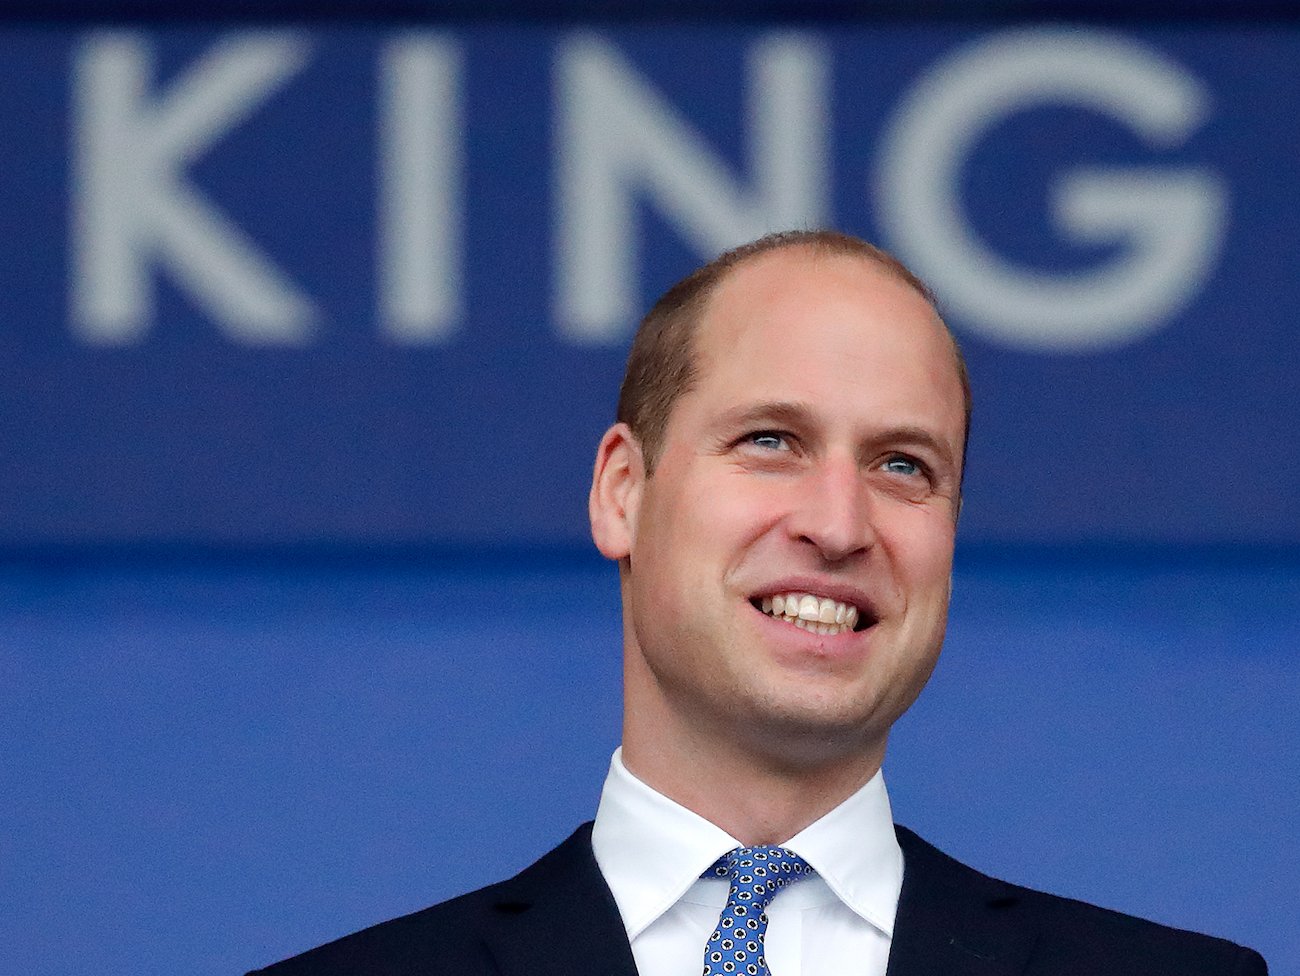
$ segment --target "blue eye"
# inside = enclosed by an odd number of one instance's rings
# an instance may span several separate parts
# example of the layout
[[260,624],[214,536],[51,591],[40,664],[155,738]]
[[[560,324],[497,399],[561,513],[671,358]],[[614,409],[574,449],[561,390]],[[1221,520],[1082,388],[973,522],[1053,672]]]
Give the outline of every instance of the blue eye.
[[768,450],[783,450],[788,448],[784,436],[778,433],[770,431],[760,431],[749,435],[749,441],[756,446]]
[[904,456],[895,456],[888,459],[884,464],[884,469],[892,473],[908,476],[914,476],[922,473],[919,464],[911,459]]

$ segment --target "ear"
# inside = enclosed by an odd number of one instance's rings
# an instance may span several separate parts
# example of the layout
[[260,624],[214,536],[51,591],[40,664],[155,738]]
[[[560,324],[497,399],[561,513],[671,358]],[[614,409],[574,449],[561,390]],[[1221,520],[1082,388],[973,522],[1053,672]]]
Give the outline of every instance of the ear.
[[630,555],[645,476],[644,460],[640,444],[625,423],[617,423],[606,432],[597,450],[589,499],[589,513],[593,540],[601,554],[617,561]]

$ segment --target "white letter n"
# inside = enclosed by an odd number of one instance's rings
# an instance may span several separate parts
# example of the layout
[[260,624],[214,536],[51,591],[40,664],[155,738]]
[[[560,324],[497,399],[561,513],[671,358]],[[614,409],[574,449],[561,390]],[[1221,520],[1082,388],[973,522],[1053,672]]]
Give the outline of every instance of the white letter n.
[[585,35],[562,45],[557,64],[558,161],[557,166],[557,314],[560,331],[576,339],[593,342],[620,342],[634,323],[637,301],[636,194],[645,194],[693,248],[706,258],[772,230],[823,226],[827,216],[827,57],[819,45],[791,35],[777,35],[758,42],[750,52],[747,114],[750,187],[741,186],[705,143],[605,40]]

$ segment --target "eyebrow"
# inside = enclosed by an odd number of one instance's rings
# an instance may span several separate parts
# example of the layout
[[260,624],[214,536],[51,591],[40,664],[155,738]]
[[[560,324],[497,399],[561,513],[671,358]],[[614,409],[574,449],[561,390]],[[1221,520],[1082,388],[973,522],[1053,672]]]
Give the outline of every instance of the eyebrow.
[[[720,426],[729,430],[760,424],[801,427],[814,426],[815,411],[809,404],[798,401],[763,401],[724,412],[719,419]],[[947,445],[926,428],[909,424],[900,424],[874,432],[868,440],[873,443],[891,443],[923,447],[931,451],[955,471],[956,459]]]
[[927,448],[935,454],[948,466],[956,472],[956,459],[946,444],[926,429],[912,425],[900,425],[881,432],[875,439],[886,442],[920,446]]
[[791,425],[810,425],[813,420],[813,410],[809,405],[795,401],[764,401],[755,404],[734,408],[723,413],[719,419],[719,424],[727,428],[743,427],[758,423],[771,423]]

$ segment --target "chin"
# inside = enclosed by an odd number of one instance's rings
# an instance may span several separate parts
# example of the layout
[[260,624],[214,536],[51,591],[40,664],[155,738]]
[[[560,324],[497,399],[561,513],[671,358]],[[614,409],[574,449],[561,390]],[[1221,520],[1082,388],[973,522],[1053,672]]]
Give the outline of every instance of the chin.
[[793,701],[787,695],[780,703],[772,702],[747,714],[750,735],[768,755],[805,767],[873,753],[883,737],[874,731],[875,724],[862,711],[860,702],[855,702],[856,708],[819,698],[803,701]]

